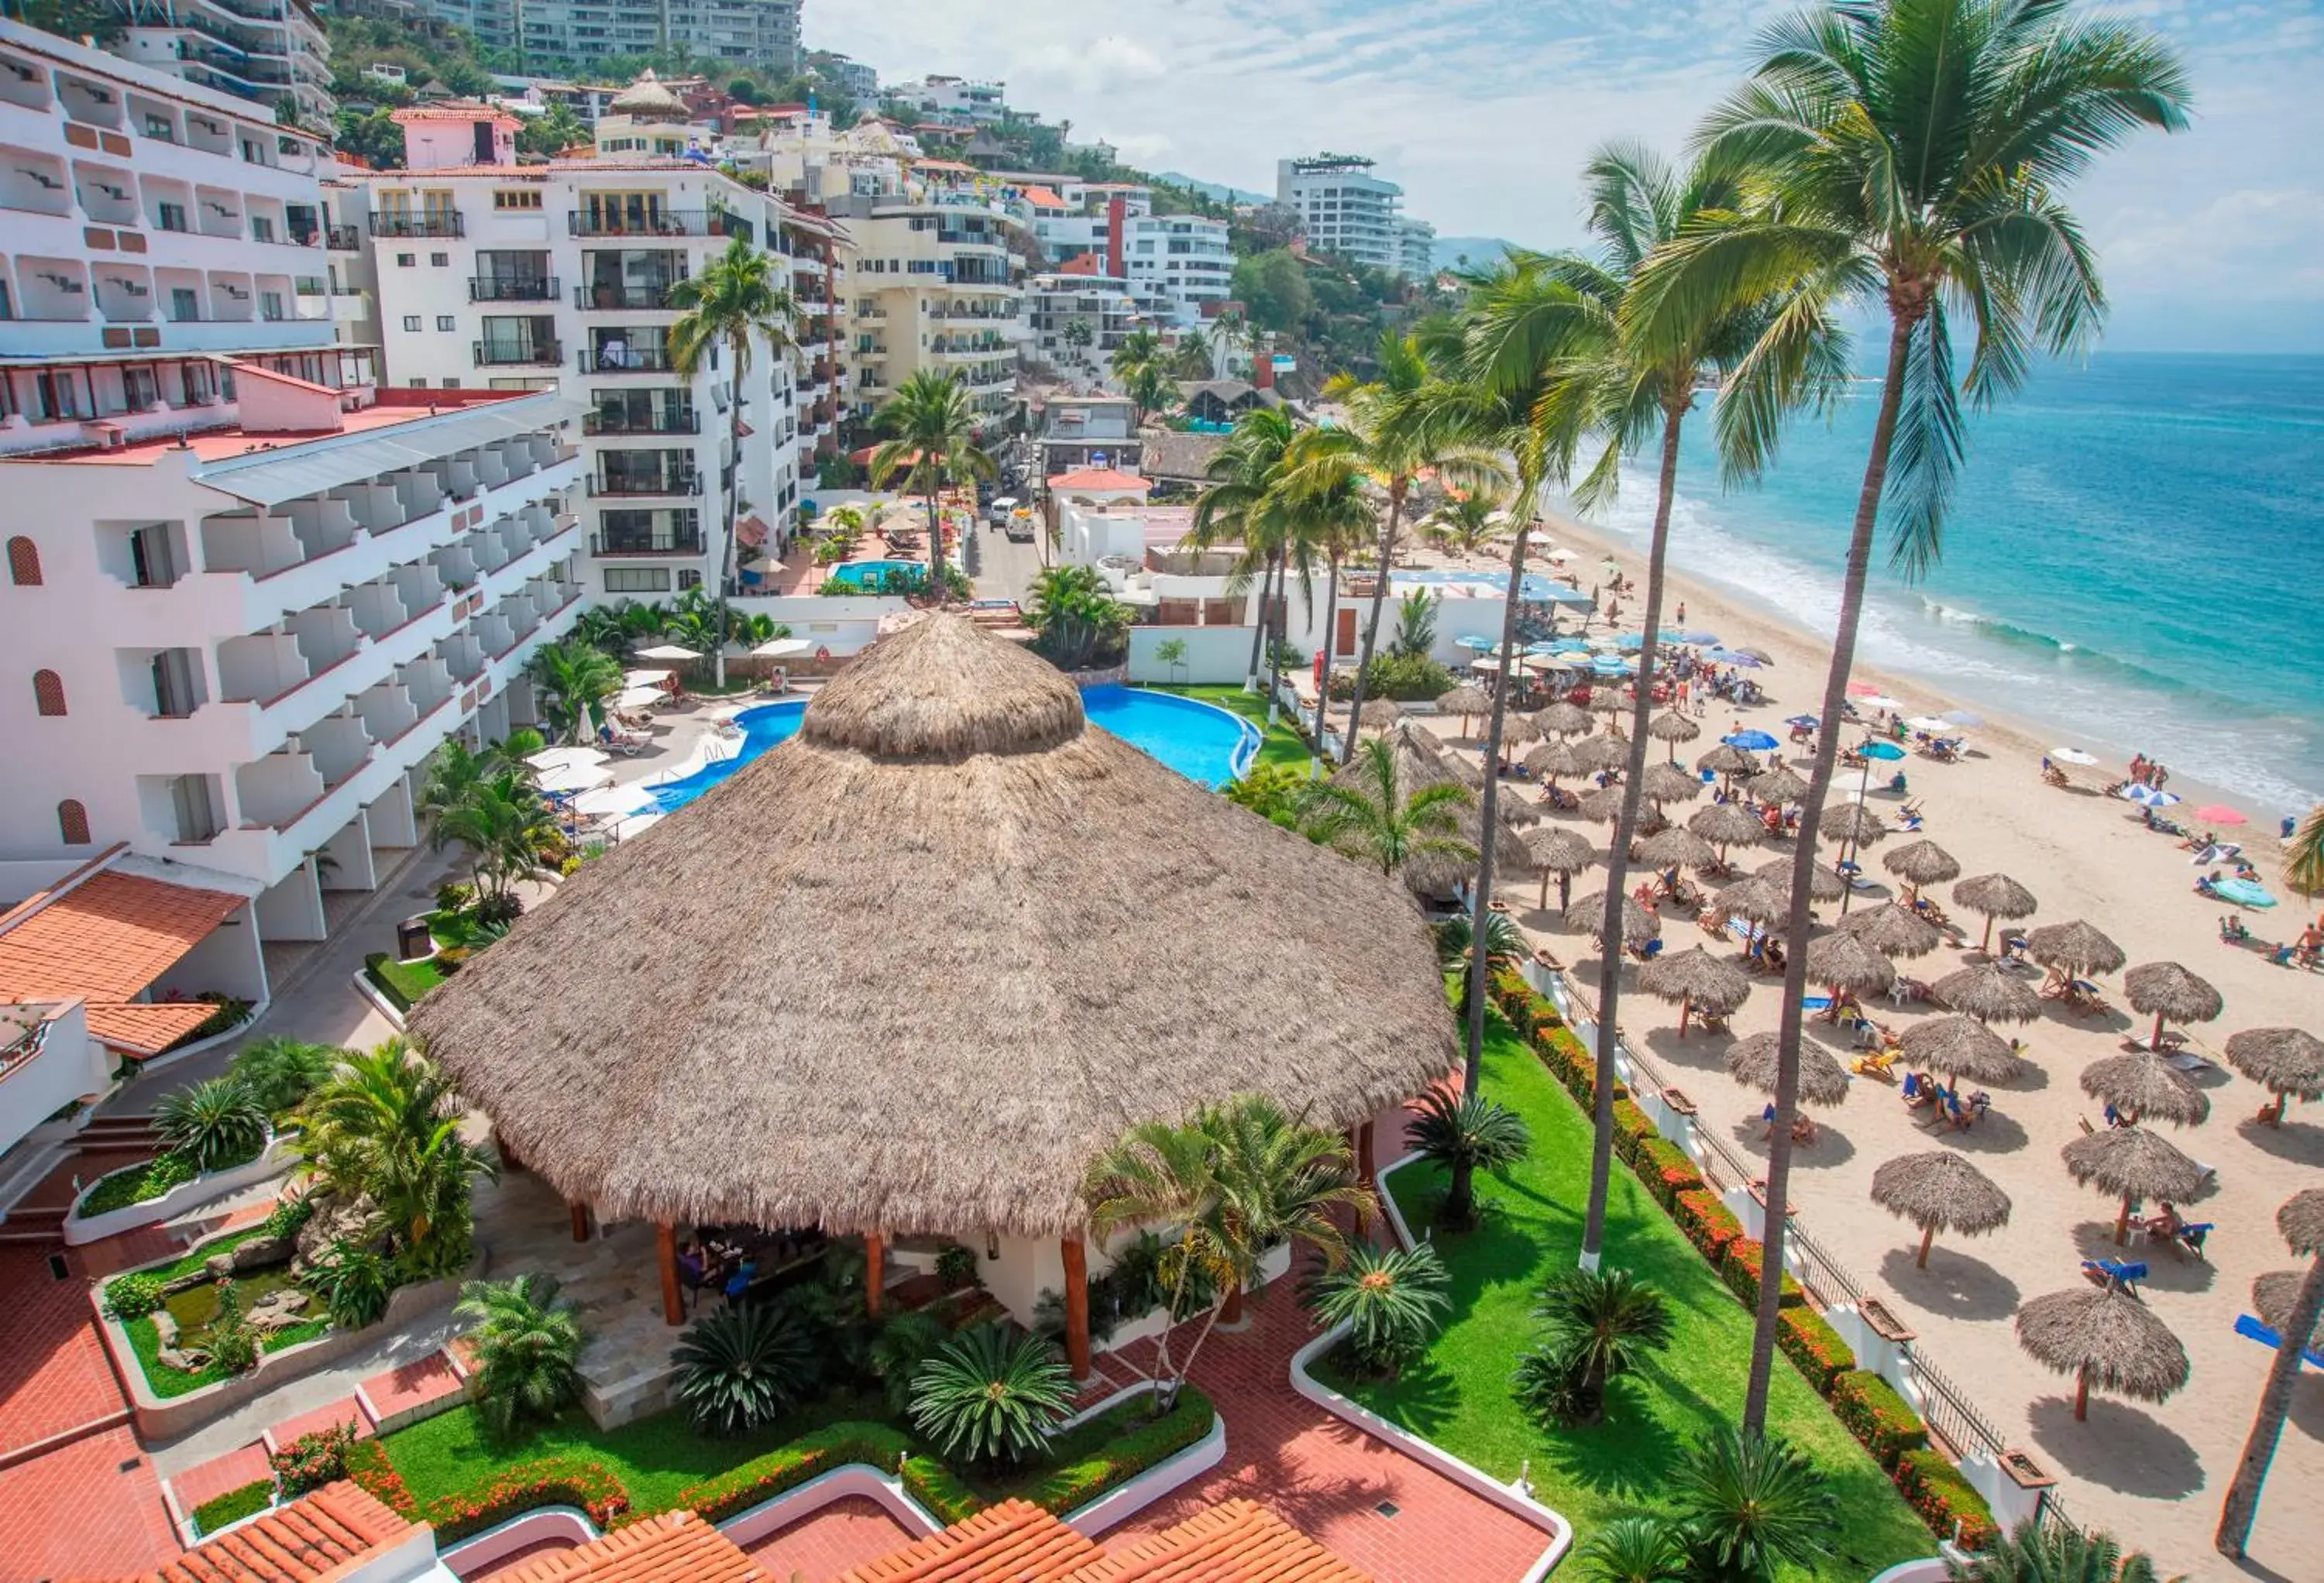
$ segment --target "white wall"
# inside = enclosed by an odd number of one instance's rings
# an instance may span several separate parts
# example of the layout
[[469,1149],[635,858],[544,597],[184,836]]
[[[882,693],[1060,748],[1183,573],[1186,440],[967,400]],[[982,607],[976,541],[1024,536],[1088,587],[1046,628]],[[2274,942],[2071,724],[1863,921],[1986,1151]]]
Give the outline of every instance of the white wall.
[[[1129,669],[1132,682],[1159,684],[1242,683],[1247,677],[1252,641],[1252,629],[1240,626],[1196,627],[1141,625],[1131,629]],[[1155,658],[1155,649],[1171,639],[1185,642],[1188,654],[1183,665],[1174,669]]]
[[[106,1091],[110,1084],[110,1065],[105,1049],[88,1035],[84,1008],[78,999],[67,1004],[50,1020],[41,1053],[0,1078],[0,1153],[12,1146],[60,1108],[81,1096]],[[46,1009],[14,1005],[6,1009],[17,1015]],[[13,1038],[14,1026],[0,1024],[0,1033]]]
[[765,614],[776,622],[790,627],[792,636],[829,650],[835,658],[853,655],[871,644],[877,636],[881,618],[910,609],[909,601],[900,596],[798,596],[742,597],[732,602],[735,609],[752,614]]

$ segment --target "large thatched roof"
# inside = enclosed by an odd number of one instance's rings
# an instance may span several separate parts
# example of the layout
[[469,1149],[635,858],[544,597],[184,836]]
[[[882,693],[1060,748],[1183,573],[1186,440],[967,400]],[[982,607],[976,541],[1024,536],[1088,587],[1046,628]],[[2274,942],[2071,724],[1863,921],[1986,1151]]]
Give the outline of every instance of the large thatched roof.
[[1538,778],[1546,780],[1580,772],[1568,746],[1561,741],[1551,741],[1532,749],[1522,760],[1527,773]]
[[1765,879],[1754,877],[1732,882],[1715,893],[1711,903],[1714,912],[1741,918],[1755,924],[1766,925],[1780,921],[1786,914],[1786,905],[1778,890]]
[[2246,1029],[2227,1038],[2223,1053],[2238,1072],[2278,1094],[2292,1094],[2310,1101],[2324,1096],[2324,1041],[2296,1027]]
[[2198,1125],[2209,1118],[2209,1098],[2155,1053],[2143,1050],[2101,1058],[2084,1068],[2080,1080],[2083,1091],[2141,1121],[2163,1120],[2181,1125]]
[[[1753,875],[1766,881],[1775,893],[1787,902],[1792,891],[1794,858],[1787,854],[1752,870]],[[1847,888],[1838,873],[1820,863],[1811,867],[1809,889],[1812,901],[1829,901],[1840,899]]]
[[1560,700],[1534,713],[1534,722],[1547,736],[1572,736],[1587,733],[1593,728],[1589,712],[1575,704]]
[[2004,1038],[1973,1017],[1953,1014],[1916,1021],[1899,1036],[1899,1046],[1911,1065],[1978,1082],[2006,1083],[2024,1078],[2031,1066]]
[[1629,745],[1624,739],[1610,735],[1584,737],[1570,744],[1568,750],[1571,760],[1578,771],[1588,773],[1618,768],[1626,765],[1629,756]]
[[1534,866],[1549,873],[1575,874],[1595,864],[1600,855],[1586,836],[1567,827],[1545,825],[1528,831],[1524,838]]
[[1956,902],[1968,909],[1990,918],[2015,919],[2030,916],[2037,909],[2036,898],[2024,886],[2005,874],[1992,873],[1960,880],[1953,887],[1952,895]]
[[2119,1285],[2100,1288],[2080,1287],[2037,1297],[2024,1304],[2016,1317],[2017,1337],[2027,1354],[2052,1370],[2079,1376],[2087,1385],[2146,1401],[2161,1402],[2185,1384],[2190,1372],[2184,1348],[2166,1325],[2139,1298]]
[[1819,817],[1816,827],[1822,835],[1834,841],[1853,842],[1860,847],[1875,844],[1885,839],[1889,833],[1887,826],[1868,808],[1852,802],[1829,805]]
[[1884,994],[1895,984],[1895,971],[1890,962],[1852,934],[1830,933],[1811,940],[1806,949],[1805,973],[1811,982],[1837,988],[1858,996]]
[[1804,796],[1810,784],[1788,768],[1777,764],[1748,778],[1744,784],[1751,795],[1765,803],[1782,805],[1797,801]]
[[1721,847],[1757,844],[1766,838],[1766,830],[1760,819],[1735,803],[1715,803],[1696,811],[1687,820],[1687,829]]
[[1657,741],[1674,744],[1691,741],[1702,735],[1702,728],[1695,720],[1671,711],[1655,715],[1647,728],[1649,736]]
[[1639,861],[1657,870],[1682,866],[1698,868],[1714,861],[1716,855],[1711,844],[1691,831],[1681,827],[1674,827],[1657,833],[1640,842]]
[[1888,871],[1915,886],[1930,885],[1955,878],[1961,872],[1959,861],[1933,841],[1922,839],[1884,855],[1882,864]]
[[2201,1166],[2156,1133],[2140,1126],[2104,1128],[2072,1139],[2060,1151],[2065,1165],[2077,1181],[2113,1195],[2192,1201],[2209,1192],[2216,1180]]
[[[1850,1085],[1849,1077],[1834,1056],[1819,1043],[1803,1038],[1799,1045],[1798,1098],[1803,1102],[1821,1106],[1838,1105],[1846,1100]],[[1729,1046],[1723,1059],[1729,1074],[1741,1085],[1772,1095],[1775,1091],[1779,1064],[1780,1035],[1774,1032],[1763,1032],[1742,1038]]]
[[[1621,899],[1619,913],[1622,937],[1616,946],[1638,946],[1660,937],[1662,923],[1658,915],[1626,894]],[[1564,910],[1564,920],[1567,929],[1586,932],[1596,937],[1604,921],[1606,893],[1603,888],[1573,899]]]
[[1659,762],[1648,766],[1643,774],[1642,784],[1646,795],[1659,802],[1691,801],[1700,796],[1704,789],[1703,784],[1698,777],[1674,764]]
[[2012,1209],[2008,1196],[1958,1152],[1941,1149],[1893,1158],[1876,1169],[1869,1190],[1872,1201],[1920,1228],[1978,1236],[2006,1224]]
[[1084,722],[1076,688],[1038,658],[953,616],[936,616],[880,644],[816,695],[798,734],[639,838],[580,870],[495,946],[414,1008],[410,1026],[516,1152],[560,1192],[611,1219],[732,1220],[954,1234],[1069,1232],[1085,1219],[1080,1189],[1090,1159],[1140,1120],[1175,1119],[1240,1091],[1268,1093],[1321,1127],[1342,1127],[1420,1088],[1455,1058],[1434,947],[1411,899],[1394,881],[1244,812]]

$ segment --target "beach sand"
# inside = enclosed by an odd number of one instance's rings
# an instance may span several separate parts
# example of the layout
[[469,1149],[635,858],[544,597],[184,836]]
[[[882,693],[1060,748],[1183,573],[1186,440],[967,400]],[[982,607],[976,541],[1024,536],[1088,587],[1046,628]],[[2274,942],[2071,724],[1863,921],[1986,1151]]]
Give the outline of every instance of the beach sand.
[[[2059,1497],[2072,1517],[2152,1553],[2162,1573],[2215,1578],[2236,1573],[2209,1542],[2273,1355],[2233,1330],[2258,1274],[2297,1266],[2273,1226],[2276,1209],[2295,1192],[2324,1181],[2324,1104],[2295,1106],[2281,1128],[2254,1122],[2266,1091],[2225,1067],[2200,1080],[2213,1105],[2208,1123],[2163,1134],[2218,1173],[2218,1190],[2186,1217],[2216,1223],[2202,1260],[2135,1244],[2126,1256],[2151,1265],[2144,1296],[2185,1346],[2193,1369],[2189,1385],[2160,1405],[2093,1394],[2087,1423],[2071,1416],[2072,1381],[2035,1366],[2018,1348],[2012,1321],[2022,1302],[2082,1284],[2081,1259],[2109,1254],[2116,1201],[2072,1182],[2058,1152],[2103,1110],[2079,1088],[2080,1071],[2149,1025],[2130,1012],[2116,974],[2102,981],[2114,1014],[2079,1018],[2046,1000],[2041,1019],[2018,1029],[2038,1070],[2029,1081],[1993,1090],[1993,1111],[1970,1132],[1923,1130],[1892,1083],[1858,1079],[1842,1106],[1817,1112],[1821,1138],[1794,1151],[1792,1202],[1818,1242],[1914,1330],[1925,1352],[1979,1407],[2001,1435],[2060,1476]],[[2033,720],[2006,721],[1979,707],[1988,722],[1957,765],[1915,757],[1878,767],[1868,805],[1885,818],[1901,798],[1877,788],[1899,768],[1927,815],[1925,831],[1972,875],[2002,870],[2030,888],[2041,907],[2020,928],[2083,917],[2120,943],[2132,964],[2176,960],[2218,988],[2227,1006],[2219,1020],[2192,1029],[2191,1049],[2216,1051],[2232,1031],[2288,1025],[2324,1033],[2324,974],[2272,966],[2260,953],[2222,943],[2216,926],[2230,907],[2193,895],[2190,852],[2141,826],[2129,805],[2098,795],[2123,766],[2072,769],[2072,790],[2043,785],[2037,766],[2050,737]],[[1709,630],[1776,658],[1756,676],[1771,700],[1752,711],[1713,703],[1690,759],[1737,719],[1784,738],[1783,717],[1819,707],[1830,645],[1674,572],[1664,622]],[[2246,1576],[2324,1579],[2324,1375],[2310,1368],[2300,1381],[2252,1537]],[[1914,1266],[1917,1232],[1868,1201],[1871,1173],[1888,1158],[1937,1147],[1959,1148],[2011,1196],[2009,1225],[1982,1238],[1939,1238],[1925,1271]],[[1699,1102],[1704,1120],[1748,1158],[1764,1159],[1760,1096],[1731,1082],[1722,1066],[1723,1036],[1676,1034],[1676,1009],[1630,991],[1628,968],[1620,1020],[1625,1036]],[[1523,879],[1503,891],[1524,925],[1588,987],[1599,981],[1595,946],[1555,911],[1535,910],[1538,884]],[[2300,898],[2283,888],[2275,833],[2249,826],[2225,833],[2242,838],[2282,907],[2243,916],[2258,937],[2287,939],[2301,927]],[[1929,890],[1969,932],[1899,971],[1929,982],[1971,960],[1982,920],[1950,904],[1949,883]],[[1643,560],[1628,544],[1554,520],[1546,539],[1590,552],[1573,564],[1586,590],[1604,552],[1641,582]],[[1704,936],[1686,908],[1665,908],[1665,949],[1737,953],[1736,941]],[[1858,669],[1918,715],[1954,706],[1927,682]],[[1779,990],[1757,975],[1751,997],[1731,1023],[1738,1036],[1775,1026]],[[1851,906],[1894,894],[1878,858],[1907,838],[1893,835],[1867,852],[1866,873],[1885,882]],[[1867,1012],[1897,1028],[1935,1012],[1880,1002]],[[1787,842],[1738,855],[1746,868],[1792,851]],[[2211,797],[2173,777],[2185,812]],[[1811,1017],[1809,1035],[1844,1047],[1845,1035]],[[1638,601],[1624,597],[1624,626],[1635,629]],[[1781,756],[1805,776],[1809,760],[1793,749]],[[1835,781],[1834,802],[1857,784],[1852,773]],[[1575,821],[1602,849],[1608,831]]]

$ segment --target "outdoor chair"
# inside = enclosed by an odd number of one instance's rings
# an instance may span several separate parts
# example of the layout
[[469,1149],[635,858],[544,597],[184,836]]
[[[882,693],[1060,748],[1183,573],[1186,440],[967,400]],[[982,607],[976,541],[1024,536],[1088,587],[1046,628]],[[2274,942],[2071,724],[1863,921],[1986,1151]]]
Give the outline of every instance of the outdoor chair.
[[[2236,1334],[2261,1343],[2272,1351],[2280,1351],[2283,1344],[2281,1335],[2255,1316],[2240,1314],[2235,1322],[2234,1328]],[[2324,1354],[2311,1348],[2303,1349],[2301,1356],[2309,1366],[2324,1370]]]
[[2182,1225],[2174,1239],[2175,1248],[2193,1254],[2200,1261],[2208,1262],[2204,1246],[2216,1223],[2204,1222]]
[[2081,1267],[2085,1275],[2099,1285],[2118,1284],[2127,1291],[2135,1292],[2137,1284],[2148,1278],[2149,1267],[2144,1262],[2131,1262],[2110,1258],[2083,1259]]
[[1882,1048],[1856,1057],[1850,1063],[1850,1070],[1858,1075],[1875,1078],[1883,1081],[1893,1081],[1893,1066],[1900,1053],[1893,1048]]

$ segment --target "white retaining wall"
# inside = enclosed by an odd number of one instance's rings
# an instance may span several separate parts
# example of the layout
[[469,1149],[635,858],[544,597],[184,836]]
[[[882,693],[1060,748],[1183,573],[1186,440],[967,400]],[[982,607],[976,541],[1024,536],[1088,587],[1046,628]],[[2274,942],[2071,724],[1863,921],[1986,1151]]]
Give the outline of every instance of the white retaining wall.
[[[287,1139],[271,1136],[267,1145],[255,1158],[240,1165],[197,1176],[158,1197],[89,1217],[78,1215],[78,1202],[63,1221],[60,1235],[67,1246],[78,1246],[173,1219],[208,1200],[267,1180],[284,1172],[291,1157]],[[92,1182],[84,1185],[84,1194],[97,1184]]]

